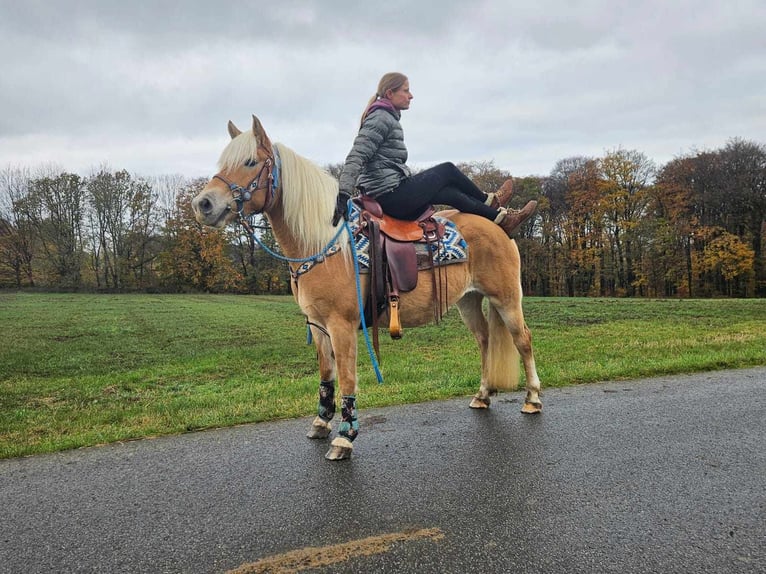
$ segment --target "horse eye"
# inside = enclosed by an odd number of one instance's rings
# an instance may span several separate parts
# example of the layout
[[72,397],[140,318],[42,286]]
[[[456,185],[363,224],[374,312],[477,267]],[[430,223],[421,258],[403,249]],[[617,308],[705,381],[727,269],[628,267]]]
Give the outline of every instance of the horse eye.
[[257,165],[257,161],[256,160],[251,158],[246,161],[244,165],[247,167],[254,167]]

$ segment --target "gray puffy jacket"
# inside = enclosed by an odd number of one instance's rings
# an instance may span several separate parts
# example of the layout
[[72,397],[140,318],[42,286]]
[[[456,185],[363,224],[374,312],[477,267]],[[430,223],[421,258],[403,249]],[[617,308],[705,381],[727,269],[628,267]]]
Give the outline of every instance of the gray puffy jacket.
[[406,164],[408,156],[401,125],[399,121],[400,111],[378,106],[368,114],[361,125],[359,132],[347,157],[339,179],[339,190],[354,196],[354,188],[358,187],[366,194],[374,197],[391,191],[400,185],[403,180],[410,176],[410,171]]

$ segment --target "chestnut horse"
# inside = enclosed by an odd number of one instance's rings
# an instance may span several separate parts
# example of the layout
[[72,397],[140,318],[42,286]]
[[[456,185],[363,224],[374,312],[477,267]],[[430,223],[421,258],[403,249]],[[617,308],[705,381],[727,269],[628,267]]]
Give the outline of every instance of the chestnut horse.
[[[337,181],[320,168],[282,144],[273,144],[255,115],[252,130],[241,132],[229,121],[228,130],[232,139],[220,156],[219,172],[191,202],[198,222],[218,229],[236,220],[246,223],[248,215],[263,213],[268,219],[281,250],[291,260],[311,259],[313,266],[307,273],[297,275],[298,263],[291,262],[292,292],[311,329],[318,355],[320,380],[318,413],[308,434],[309,438],[327,438],[332,430],[330,422],[335,412],[335,381],[339,385],[341,397],[341,424],[325,458],[336,461],[350,457],[359,429],[356,405],[358,327],[361,321],[349,234],[342,233],[344,221],[334,228],[331,223],[338,193]],[[519,252],[516,245],[499,226],[482,217],[452,210],[440,213],[455,223],[468,245],[469,260],[441,267],[446,288],[445,303],[458,306],[460,315],[477,340],[481,355],[481,384],[470,405],[474,408],[487,408],[496,389],[514,389],[518,383],[520,354],[526,374],[526,396],[522,412],[532,414],[541,412],[540,388],[529,331],[523,318]],[[415,289],[400,295],[401,322],[404,327],[423,325],[433,321],[433,277],[430,271],[422,271]],[[367,275],[361,276],[361,292],[367,292]],[[487,315],[481,309],[484,298],[489,300]],[[331,244],[337,248],[327,252]]]

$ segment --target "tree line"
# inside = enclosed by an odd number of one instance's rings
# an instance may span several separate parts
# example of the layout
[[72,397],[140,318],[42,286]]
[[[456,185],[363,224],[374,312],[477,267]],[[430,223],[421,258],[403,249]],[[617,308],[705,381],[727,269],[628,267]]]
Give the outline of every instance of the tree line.
[[[537,198],[539,211],[519,231],[524,293],[543,296],[736,297],[766,296],[766,146],[735,138],[718,150],[688,153],[659,167],[639,150],[615,149],[599,157],[572,157],[560,160],[547,177],[516,177],[512,208]],[[46,165],[34,170],[9,166],[0,172],[0,287],[21,289],[171,292],[289,293],[289,273],[286,265],[270,257],[235,226],[222,231],[200,227],[191,213],[190,200],[207,182],[176,176],[144,178],[103,166],[85,177]],[[483,191],[494,191],[511,174],[486,161],[458,165]],[[257,222],[261,240],[272,249],[279,249],[265,220]],[[340,165],[326,166],[337,177]]]

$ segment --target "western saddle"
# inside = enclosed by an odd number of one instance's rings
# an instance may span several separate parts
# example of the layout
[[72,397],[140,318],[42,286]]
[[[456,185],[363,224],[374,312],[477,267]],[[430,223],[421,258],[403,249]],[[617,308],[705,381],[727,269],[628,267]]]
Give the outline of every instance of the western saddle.
[[[378,335],[378,318],[388,306],[390,320],[389,332],[392,339],[401,339],[402,327],[399,312],[399,294],[416,289],[419,269],[430,269],[433,277],[434,315],[437,323],[443,314],[442,274],[439,264],[434,261],[442,245],[441,241],[445,232],[444,224],[434,219],[435,209],[431,205],[414,221],[399,220],[383,213],[380,204],[371,197],[361,194],[353,200],[360,212],[360,224],[359,233],[366,235],[369,241],[370,281],[370,292],[365,310],[365,318],[372,321],[374,346],[379,356]],[[417,244],[425,244],[426,257],[418,255]]]

